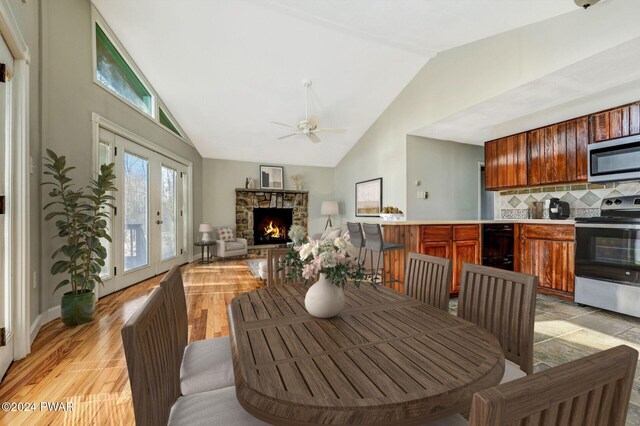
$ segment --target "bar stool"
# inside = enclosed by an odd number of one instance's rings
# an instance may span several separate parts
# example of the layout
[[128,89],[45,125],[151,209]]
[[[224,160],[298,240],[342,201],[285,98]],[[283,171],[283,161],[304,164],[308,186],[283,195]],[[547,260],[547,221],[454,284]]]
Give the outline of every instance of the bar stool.
[[382,258],[382,267],[383,271],[382,276],[382,284],[385,285],[395,283],[403,283],[403,281],[398,278],[393,278],[387,282],[386,278],[385,257],[385,253],[389,253],[393,251],[402,250],[403,254],[403,271],[406,265],[406,248],[403,244],[387,242],[384,242],[382,234],[382,230],[380,224],[369,224],[363,223],[362,227],[365,239],[365,261],[366,259],[366,252],[371,253],[371,263],[373,266],[373,257],[374,253],[377,253],[377,259],[372,278],[373,280],[377,280],[378,272],[380,269],[380,258]]
[[361,224],[358,222],[347,222],[347,228],[349,233],[350,241],[353,246],[358,249],[358,253],[357,260],[358,262],[362,263],[361,258],[362,251],[365,245],[365,241],[362,230]]

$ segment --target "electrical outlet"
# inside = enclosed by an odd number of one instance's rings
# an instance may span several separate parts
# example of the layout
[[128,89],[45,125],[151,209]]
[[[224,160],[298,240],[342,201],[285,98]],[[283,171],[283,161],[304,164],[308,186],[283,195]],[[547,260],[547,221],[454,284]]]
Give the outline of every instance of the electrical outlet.
[[427,199],[428,197],[428,192],[422,191],[418,191],[417,194],[417,199]]
[[32,274],[32,285],[33,289],[37,289],[38,284],[37,279],[38,278],[37,271],[33,271]]

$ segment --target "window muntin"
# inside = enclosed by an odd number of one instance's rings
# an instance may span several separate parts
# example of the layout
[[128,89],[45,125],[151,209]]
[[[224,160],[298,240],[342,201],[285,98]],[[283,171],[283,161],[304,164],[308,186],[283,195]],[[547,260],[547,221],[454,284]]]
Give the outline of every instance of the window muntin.
[[98,24],[95,24],[96,36],[96,77],[97,81],[139,109],[146,114],[153,117],[153,96],[147,88],[138,77]]

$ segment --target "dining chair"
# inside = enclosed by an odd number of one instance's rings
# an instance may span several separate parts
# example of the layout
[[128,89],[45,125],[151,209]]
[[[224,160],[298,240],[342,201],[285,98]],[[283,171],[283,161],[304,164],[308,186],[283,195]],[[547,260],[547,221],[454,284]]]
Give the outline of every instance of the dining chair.
[[473,396],[469,424],[475,426],[526,425],[598,425],[621,426],[625,424],[631,391],[639,352],[627,346],[622,345],[557,366],[518,380],[493,387],[477,393]]
[[447,312],[449,308],[450,290],[452,275],[452,260],[415,253],[409,253],[407,260],[404,289],[405,294],[418,300]]
[[176,340],[176,360],[180,374],[180,385],[182,395],[188,395],[235,385],[234,384],[233,369],[229,336],[199,340],[188,344],[188,317],[186,299],[180,266],[174,266],[160,282],[160,287],[165,290],[166,305],[171,319],[170,328]]
[[365,241],[363,233],[361,224],[358,222],[347,222],[347,229],[349,234],[349,238],[352,245],[358,250],[358,254],[357,259],[360,263],[362,251],[365,245]]
[[288,252],[289,248],[277,248],[275,249],[269,249],[267,253],[267,286],[272,286],[296,282],[303,282],[300,280],[287,281],[287,270],[284,261],[285,257]]
[[[384,241],[380,224],[371,224],[363,223],[362,228],[365,240],[365,255],[364,259],[366,262],[366,254],[370,253],[370,260],[373,267],[372,280],[376,281],[381,267],[382,267],[382,278],[381,283],[384,285],[401,282],[398,278],[393,278],[389,281],[386,280],[387,272],[385,258],[385,254],[395,251],[402,251],[403,264],[406,262],[406,248],[403,244],[388,242]],[[374,255],[377,257],[374,262]],[[379,264],[382,259],[382,265]]]
[[462,268],[458,306],[458,316],[488,330],[499,340],[506,359],[504,376],[501,383],[533,373],[533,351],[534,323],[538,277],[490,267],[465,263]]
[[180,382],[179,371],[176,367],[176,341],[170,327],[171,317],[166,306],[165,289],[155,287],[143,304],[126,323],[121,331],[133,403],[136,426],[150,426],[165,425],[178,426],[199,424],[216,425],[266,425],[245,411],[240,405],[236,397],[236,389],[232,386],[187,396],[180,396]]

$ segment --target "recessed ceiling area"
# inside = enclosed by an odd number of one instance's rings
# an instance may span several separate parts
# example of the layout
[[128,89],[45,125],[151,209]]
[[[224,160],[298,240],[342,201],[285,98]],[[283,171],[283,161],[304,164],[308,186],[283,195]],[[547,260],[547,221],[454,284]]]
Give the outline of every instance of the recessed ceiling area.
[[[94,4],[173,114],[203,157],[283,164],[335,166],[422,67],[437,53],[496,34],[576,10],[572,0],[538,0],[531,2],[507,0],[404,0],[273,0],[269,1],[145,0],[93,0]],[[270,124],[274,121],[294,124],[304,118],[305,95],[302,79],[312,79],[309,111],[320,116],[320,127],[339,127],[349,129],[345,134],[320,134],[322,142],[314,145],[303,135],[277,141],[288,129]]]
[[[598,94],[608,95],[616,88],[637,82],[637,87],[640,87],[640,38],[636,38],[582,60],[485,101],[411,132],[412,135],[479,145],[483,145],[486,141],[524,131],[544,125],[569,119],[614,105],[625,103],[635,98],[627,99],[624,93],[619,93],[620,101],[607,100],[606,104],[593,106],[585,102],[585,111],[579,111],[569,108],[556,108],[554,113],[545,114],[544,122],[537,123],[524,117],[581,99],[586,99]],[[520,126],[502,126],[503,131],[495,132],[500,125],[519,119]]]

